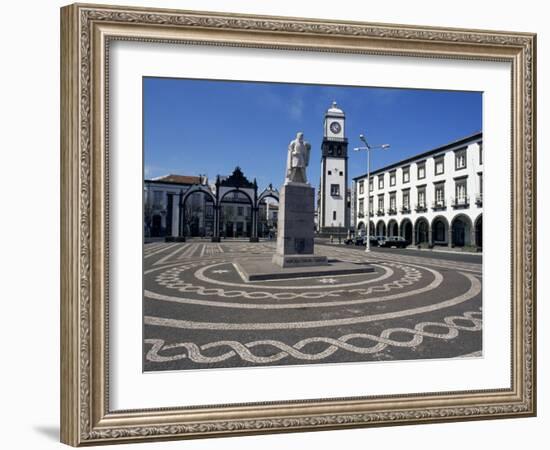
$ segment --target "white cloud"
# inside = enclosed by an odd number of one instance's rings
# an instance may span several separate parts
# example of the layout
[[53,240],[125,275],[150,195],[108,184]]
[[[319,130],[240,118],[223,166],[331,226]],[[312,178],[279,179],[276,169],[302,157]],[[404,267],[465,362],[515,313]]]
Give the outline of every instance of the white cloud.
[[288,114],[291,119],[297,121],[302,120],[305,107],[305,102],[303,94],[298,90],[290,96],[284,96],[273,90],[269,90],[262,96],[261,101],[263,105],[275,110],[279,111],[284,114]]
[[297,120],[301,120],[303,116],[304,104],[304,99],[300,96],[301,97],[296,97],[292,98],[289,105],[288,105],[290,116],[292,119]]

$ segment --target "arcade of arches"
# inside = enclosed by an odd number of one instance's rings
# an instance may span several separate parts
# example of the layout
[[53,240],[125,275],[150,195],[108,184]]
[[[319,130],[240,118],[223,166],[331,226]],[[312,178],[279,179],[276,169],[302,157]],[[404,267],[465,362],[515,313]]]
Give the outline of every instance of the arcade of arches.
[[[396,236],[401,236],[414,245],[461,247],[473,247],[482,248],[482,214],[478,215],[473,223],[467,215],[463,214],[458,214],[451,219],[451,223],[443,216],[437,216],[431,220],[431,224],[426,217],[418,217],[414,223],[408,218],[403,218],[399,224],[396,219],[392,219],[386,224],[382,219],[377,222],[370,221],[370,235],[383,236],[389,237]],[[358,230],[360,234],[364,234],[366,225],[362,220],[358,225]]]

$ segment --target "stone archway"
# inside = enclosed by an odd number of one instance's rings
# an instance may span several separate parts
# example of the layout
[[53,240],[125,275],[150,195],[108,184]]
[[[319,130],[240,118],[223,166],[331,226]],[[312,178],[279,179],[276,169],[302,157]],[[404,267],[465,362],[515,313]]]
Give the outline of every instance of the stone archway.
[[414,227],[415,244],[427,244],[430,242],[429,235],[429,222],[425,217],[421,217],[416,220]]
[[449,227],[447,219],[443,216],[436,216],[432,221],[431,229],[432,231],[432,245],[448,245],[448,235]]
[[413,228],[411,220],[407,218],[406,218],[402,220],[400,227],[400,235],[411,244],[413,241]]
[[[179,199],[179,208],[178,229],[179,239],[185,241],[187,235],[204,237],[209,236],[213,239],[217,236],[216,213],[216,198],[208,186],[200,184],[191,186],[185,193],[180,190]],[[203,199],[202,203],[199,199]]]
[[244,237],[253,238],[253,226],[254,204],[249,195],[244,191],[237,189],[231,189],[224,193],[219,202],[219,209],[220,213],[219,226],[221,236],[228,238],[240,238]]
[[387,228],[387,236],[390,237],[398,236],[398,224],[396,220],[395,219],[391,219],[388,223]]
[[270,240],[275,238],[276,236],[278,225],[279,203],[279,194],[277,190],[273,188],[271,184],[258,197],[256,208],[256,219],[257,223],[256,226],[257,230],[256,230],[258,237],[268,238]]
[[180,216],[181,222],[180,227],[181,231],[180,235],[184,238],[187,236],[194,237],[208,237],[212,238],[215,234],[214,227],[215,217],[214,219],[215,202],[215,198],[209,191],[198,189],[189,192],[183,198],[180,208]]
[[483,244],[483,239],[482,222],[483,218],[481,213],[475,220],[474,224],[475,232],[475,243],[476,247],[481,248],[482,248]]
[[375,234],[375,225],[373,221],[369,221],[369,234],[370,236],[374,236]]
[[451,225],[451,242],[453,247],[460,247],[469,246],[473,245],[473,228],[471,220],[469,217],[463,214],[460,214],[453,218]]
[[376,225],[376,236],[386,236],[386,226],[383,220],[379,220]]

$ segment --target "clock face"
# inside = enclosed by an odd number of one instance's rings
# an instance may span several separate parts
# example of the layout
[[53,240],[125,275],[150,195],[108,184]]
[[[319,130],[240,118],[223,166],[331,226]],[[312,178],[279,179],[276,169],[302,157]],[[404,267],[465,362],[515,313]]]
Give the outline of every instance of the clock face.
[[338,134],[341,130],[341,127],[339,123],[337,122],[332,122],[330,125],[330,129],[334,134]]

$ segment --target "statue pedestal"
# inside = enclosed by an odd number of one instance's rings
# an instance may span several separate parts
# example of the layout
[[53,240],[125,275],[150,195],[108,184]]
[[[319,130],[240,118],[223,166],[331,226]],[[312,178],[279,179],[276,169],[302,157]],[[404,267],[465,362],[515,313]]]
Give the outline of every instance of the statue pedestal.
[[315,189],[308,184],[291,182],[284,185],[280,191],[278,220],[276,252],[272,259],[273,263],[281,267],[294,267],[328,265],[327,256],[314,255],[314,201]]

